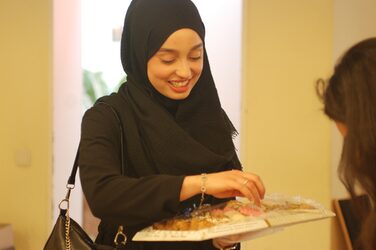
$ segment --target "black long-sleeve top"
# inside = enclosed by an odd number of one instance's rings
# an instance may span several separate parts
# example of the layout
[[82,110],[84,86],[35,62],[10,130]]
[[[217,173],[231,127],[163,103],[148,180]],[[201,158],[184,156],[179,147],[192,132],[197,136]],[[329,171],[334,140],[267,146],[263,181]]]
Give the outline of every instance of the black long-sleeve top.
[[[96,105],[85,113],[82,123],[82,130],[80,146],[80,155],[79,162],[82,187],[90,208],[95,216],[101,219],[101,223],[99,227],[99,234],[96,241],[102,244],[112,244],[118,225],[123,225],[128,236],[132,237],[136,231],[161,219],[171,217],[177,214],[179,210],[190,205],[197,197],[184,202],[179,202],[181,186],[185,176],[175,176],[160,174],[145,176],[137,176],[135,169],[137,164],[125,164],[125,176],[121,172],[121,150],[119,124],[113,113],[104,105]],[[125,249],[165,249],[215,249],[209,241],[199,242],[129,242]],[[124,127],[125,138],[127,131]]]

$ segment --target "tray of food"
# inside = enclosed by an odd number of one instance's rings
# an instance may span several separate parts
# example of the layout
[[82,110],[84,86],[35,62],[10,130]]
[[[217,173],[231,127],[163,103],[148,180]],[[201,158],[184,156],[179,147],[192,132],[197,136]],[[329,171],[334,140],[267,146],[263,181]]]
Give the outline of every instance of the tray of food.
[[158,222],[140,231],[133,237],[133,241],[201,241],[203,240],[224,237],[238,241],[247,240],[279,231],[284,228],[296,224],[328,218],[335,216],[333,212],[327,209],[319,203],[311,199],[303,198],[299,196],[289,196],[278,194],[266,195],[259,206],[243,200],[234,200],[213,206],[205,206],[190,213]]

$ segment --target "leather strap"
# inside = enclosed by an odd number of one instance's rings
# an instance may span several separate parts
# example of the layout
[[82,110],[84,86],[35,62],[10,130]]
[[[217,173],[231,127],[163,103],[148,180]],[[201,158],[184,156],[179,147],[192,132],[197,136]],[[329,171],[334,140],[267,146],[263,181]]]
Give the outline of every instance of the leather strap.
[[[116,118],[118,122],[120,133],[121,155],[121,174],[124,175],[125,173],[125,166],[124,147],[124,146],[123,126],[119,116],[116,110],[109,104],[105,102],[101,101],[94,104],[96,105],[101,104],[105,105],[110,108],[111,112],[112,111]],[[72,168],[71,173],[68,179],[67,185],[69,186],[73,186],[75,185],[75,181],[76,175],[79,165],[78,166],[79,153],[80,147],[78,147],[74,163]]]

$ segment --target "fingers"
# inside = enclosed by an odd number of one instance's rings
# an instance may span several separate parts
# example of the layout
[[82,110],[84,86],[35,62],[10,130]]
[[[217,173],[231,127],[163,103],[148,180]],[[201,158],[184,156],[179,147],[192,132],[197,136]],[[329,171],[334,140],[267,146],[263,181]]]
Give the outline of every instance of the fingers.
[[245,197],[259,205],[261,200],[264,196],[265,190],[264,186],[261,180],[257,175],[236,170],[231,170],[217,173],[209,174],[206,184],[207,189],[207,193],[212,195],[218,198],[227,198],[237,196]]
[[249,189],[247,186],[241,183],[242,184],[238,184],[239,186],[238,188],[239,190],[243,195],[245,197],[249,200],[257,202],[256,199],[257,201],[257,196],[254,196],[254,195]]
[[253,199],[257,205],[260,205],[261,195],[259,192],[259,191],[256,186],[253,182],[249,182],[246,184],[246,188],[248,188],[248,191],[249,189]]
[[245,172],[244,173],[243,172],[244,176],[247,180],[253,181],[252,182],[255,186],[260,196],[260,198],[263,198],[265,194],[265,187],[260,177],[257,175]]
[[226,239],[228,238],[222,237],[220,238],[216,238],[212,240],[212,243],[215,248],[220,249],[236,249],[236,245],[233,244],[236,243],[228,240]]
[[238,189],[245,197],[259,205],[260,203],[260,196],[255,184],[247,179],[243,178],[242,180],[241,178],[241,182],[237,181],[237,187]]
[[258,205],[260,205],[260,201],[264,196],[265,192],[265,188],[259,176],[249,173],[238,171],[241,172],[236,174],[241,174],[241,179],[238,179],[238,184],[239,182],[240,180],[240,186],[238,185],[239,191],[246,197],[250,200],[252,200]]
[[218,249],[222,249],[224,246],[224,245],[221,240],[222,239],[213,239],[212,243],[214,247]]

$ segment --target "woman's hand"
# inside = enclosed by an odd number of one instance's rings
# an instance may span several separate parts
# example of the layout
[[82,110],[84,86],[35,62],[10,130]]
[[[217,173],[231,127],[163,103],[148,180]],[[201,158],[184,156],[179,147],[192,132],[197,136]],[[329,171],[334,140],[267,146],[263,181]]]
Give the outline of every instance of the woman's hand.
[[206,188],[206,193],[214,196],[218,198],[227,198],[236,196],[245,197],[259,205],[261,199],[263,199],[265,192],[265,188],[259,176],[251,173],[244,172],[237,170],[230,170],[232,171],[227,171],[210,174],[207,175]]
[[226,250],[231,250],[236,249],[236,244],[232,243],[228,243],[225,239],[224,241],[223,238],[216,238],[212,240],[213,246],[217,248],[217,249]]
[[264,197],[265,192],[265,188],[261,180],[257,175],[250,173],[244,172],[237,170],[232,170],[228,171],[224,171],[216,173],[206,174],[206,180],[203,184],[202,180],[202,176],[189,176],[185,177],[181,191],[180,198],[181,201],[189,198],[197,194],[201,193],[201,186],[205,185],[206,190],[205,193],[213,196],[219,198],[228,198],[238,196],[247,198],[257,204],[260,204],[260,200]]

